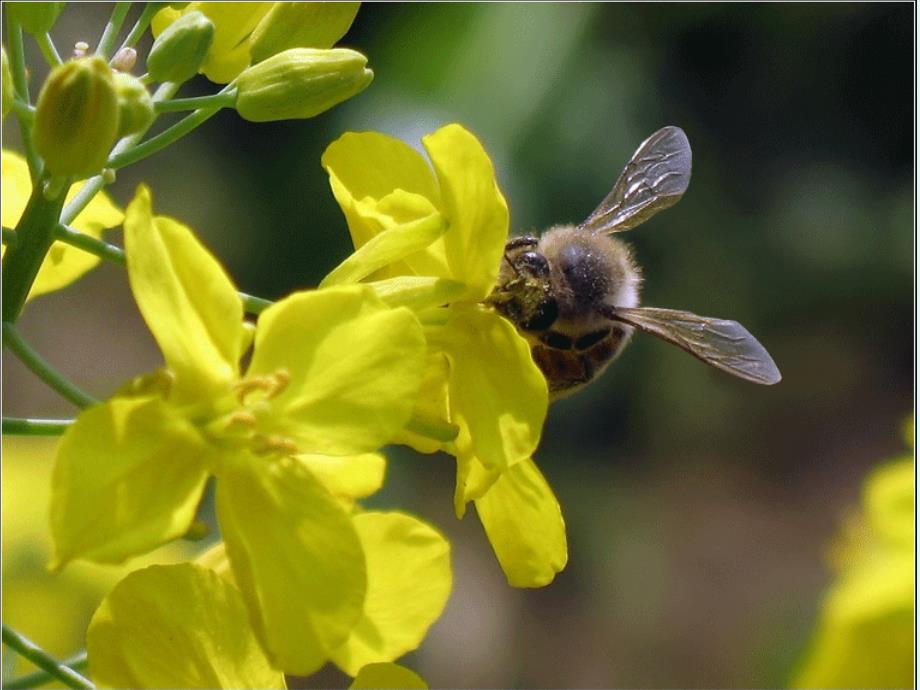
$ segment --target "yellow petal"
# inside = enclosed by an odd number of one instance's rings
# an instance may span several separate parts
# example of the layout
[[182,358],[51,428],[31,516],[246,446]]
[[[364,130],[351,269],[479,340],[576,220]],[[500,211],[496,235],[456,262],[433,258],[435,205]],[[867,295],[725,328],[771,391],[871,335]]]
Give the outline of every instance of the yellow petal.
[[489,311],[473,307],[453,310],[451,319],[441,332],[431,336],[433,347],[443,348],[450,361],[450,395],[451,421],[461,428],[455,444],[460,455],[477,457],[485,468],[502,470],[532,455],[538,444],[548,405],[548,396],[545,378],[532,360],[529,346],[509,322]]
[[251,628],[242,596],[238,590],[207,569],[189,563],[167,566],[152,566],[133,572],[118,584],[97,609],[87,630],[87,648],[93,680],[101,686],[119,688],[285,688],[284,674],[272,669]]
[[256,63],[289,48],[314,48],[327,49],[332,47],[347,31],[353,22],[361,3],[355,2],[274,2],[272,8],[262,19],[253,31],[250,40],[252,62]]
[[446,227],[437,211],[431,215],[397,226],[376,235],[358,249],[330,273],[322,282],[321,286],[328,286],[355,283],[385,267],[404,260],[412,255],[425,249],[443,235]]
[[442,199],[441,210],[451,227],[444,237],[444,246],[451,277],[465,282],[471,287],[470,299],[482,299],[490,293],[495,284],[509,229],[509,217],[507,205],[498,187],[491,161],[478,140],[461,126],[452,123],[423,138],[423,144],[428,152],[439,181]]
[[355,676],[366,664],[391,661],[419,646],[429,628],[442,613],[451,589],[450,545],[440,533],[422,521],[405,514],[369,512],[356,515],[354,521],[367,561],[368,589],[363,616],[344,645],[333,652],[331,659],[349,675]]
[[364,498],[373,494],[383,486],[386,467],[386,458],[378,453],[367,453],[362,455],[344,456],[314,455],[304,454],[295,456],[297,460],[305,465],[333,496],[348,500]]
[[392,663],[377,663],[366,666],[362,669],[349,687],[349,690],[397,689],[408,690],[427,690],[428,686],[422,678],[408,668]]
[[499,469],[486,469],[480,461],[474,456],[457,452],[456,457],[457,467],[454,500],[454,507],[457,518],[461,518],[465,515],[466,507],[469,502],[482,497],[495,483],[503,475]]
[[349,514],[303,464],[293,459],[242,456],[225,461],[219,470],[217,486],[217,512],[232,570],[246,601],[258,635],[275,667],[294,675],[310,675],[326,662],[329,653],[343,643],[361,616],[367,587],[364,553]]
[[196,430],[158,398],[115,399],[85,410],[61,439],[52,479],[51,523],[56,567],[74,558],[83,558],[105,563],[119,563],[129,557],[141,554],[186,533],[194,518],[207,476],[207,449]]
[[476,500],[476,509],[501,566],[510,584],[516,587],[541,587],[549,584],[567,563],[567,546],[564,522],[559,505],[550,487],[532,460],[528,459],[506,470],[482,498]]
[[[50,249],[37,275],[30,292],[29,299],[67,286],[97,265],[100,261],[99,257],[61,242],[55,242]],[[14,228],[24,210],[31,192],[31,182],[26,161],[14,152],[3,150],[2,155],[2,222],[5,227]],[[105,193],[99,192],[71,224],[74,228],[97,239],[101,238],[103,231],[120,225],[123,220],[123,212],[114,205]],[[78,193],[84,182],[72,186],[67,198],[68,203]]]
[[[431,212],[417,202],[413,206],[408,203],[414,196],[428,200],[431,209],[440,209],[440,192],[432,170],[421,155],[405,143],[389,136],[371,132],[347,133],[331,144],[324,153],[322,163],[329,175],[334,196],[345,214],[355,247],[360,248],[373,237],[396,224],[427,217]],[[387,275],[403,273],[448,277],[442,242],[437,243],[408,259],[406,264],[394,266]]]
[[400,306],[405,306],[416,312],[446,304],[463,294],[465,286],[459,282],[433,276],[397,276],[392,278],[367,283],[386,304],[393,307]]
[[[427,356],[424,378],[418,394],[412,417],[407,428],[400,432],[395,441],[401,444],[407,445],[422,453],[433,453],[444,449],[447,440],[452,441],[456,436],[457,428],[449,422],[450,416],[448,402],[448,385],[449,365],[443,353],[434,353]],[[453,436],[448,439],[439,438],[438,429],[447,429],[449,426]]]
[[146,322],[164,355],[168,367],[176,376],[175,394],[180,400],[208,398],[220,394],[237,375],[239,354],[244,336],[242,327],[243,308],[232,282],[217,261],[197,240],[189,228],[170,218],[153,216],[149,191],[142,186],[128,208],[125,223],[125,241],[129,278],[135,299]]
[[419,323],[407,308],[389,309],[368,287],[349,286],[297,293],[274,304],[260,315],[249,376],[286,371],[290,378],[286,389],[270,401],[270,411],[264,420],[265,430],[297,441],[300,452],[334,455],[349,455],[373,451],[391,440],[410,418],[424,369],[425,341]]

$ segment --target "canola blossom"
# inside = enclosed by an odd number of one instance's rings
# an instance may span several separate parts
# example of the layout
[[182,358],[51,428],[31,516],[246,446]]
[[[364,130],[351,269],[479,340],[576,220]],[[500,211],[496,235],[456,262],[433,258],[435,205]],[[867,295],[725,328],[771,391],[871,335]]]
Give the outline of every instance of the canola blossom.
[[424,325],[428,349],[426,373],[415,414],[419,426],[443,432],[440,442],[409,432],[400,439],[424,453],[442,449],[457,457],[456,512],[461,517],[468,502],[475,501],[481,521],[511,585],[531,587],[547,585],[566,564],[567,552],[564,524],[558,502],[531,458],[537,447],[548,404],[546,381],[532,359],[529,345],[508,321],[482,304],[495,285],[509,227],[508,208],[496,182],[493,166],[477,138],[457,124],[446,126],[421,139],[431,164],[406,143],[376,132],[347,133],[328,147],[322,158],[333,192],[346,217],[356,252],[328,275],[322,284],[326,289],[348,284],[370,284],[387,304],[410,306]]
[[[28,296],[29,299],[66,287],[99,264],[98,257],[58,241],[52,245],[41,266]],[[32,185],[25,159],[12,151],[2,150],[2,157],[2,223],[4,227],[15,228],[25,209],[32,192]],[[100,239],[105,231],[121,225],[124,214],[103,192],[96,195],[71,224],[75,229],[95,239]],[[66,200],[70,202],[79,192],[84,184],[79,183],[71,187]]]
[[[387,661],[417,644],[446,601],[450,573],[441,563],[429,608],[407,622],[406,629],[422,620],[423,628],[380,648],[380,639],[361,644],[365,604],[390,591],[368,567],[378,549],[398,548],[398,538],[373,523],[392,516],[356,515],[310,470],[328,456],[345,469],[352,457],[361,469],[368,465],[366,456],[394,437],[410,418],[426,352],[421,327],[410,309],[387,307],[368,287],[356,286],[292,295],[263,312],[253,333],[243,320],[242,305],[230,279],[184,225],[152,213],[149,192],[142,188],[126,211],[125,238],[130,284],[139,308],[164,355],[165,368],[127,384],[114,398],[84,411],[61,440],[52,482],[52,528],[56,568],[75,558],[117,563],[185,534],[193,522],[207,477],[216,477],[217,514],[229,561],[257,634],[273,666],[290,673],[311,674],[334,654],[353,671],[366,660]],[[254,350],[247,370],[241,373],[239,362],[252,341]],[[435,533],[426,538],[446,556],[443,538]],[[348,493],[348,469],[337,491]]]

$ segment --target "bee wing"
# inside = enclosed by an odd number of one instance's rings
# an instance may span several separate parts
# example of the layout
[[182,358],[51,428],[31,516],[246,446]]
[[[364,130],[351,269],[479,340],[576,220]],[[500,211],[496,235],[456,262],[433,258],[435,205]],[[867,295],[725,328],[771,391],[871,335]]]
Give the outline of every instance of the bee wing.
[[593,233],[612,233],[632,229],[660,211],[676,203],[687,189],[691,173],[692,155],[688,140],[682,129],[668,125],[654,133],[641,144],[621,174],[610,193],[595,210],[579,227]]
[[609,308],[606,314],[609,318],[626,323],[678,346],[706,363],[742,379],[755,383],[771,385],[781,381],[781,374],[766,349],[738,322],[700,316],[689,312],[646,307],[642,308]]

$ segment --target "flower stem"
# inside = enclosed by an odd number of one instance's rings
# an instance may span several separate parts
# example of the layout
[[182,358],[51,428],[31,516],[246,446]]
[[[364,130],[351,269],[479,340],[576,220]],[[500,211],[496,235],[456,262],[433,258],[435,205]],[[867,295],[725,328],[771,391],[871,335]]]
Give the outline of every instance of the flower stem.
[[34,122],[35,114],[35,107],[21,101],[17,98],[13,98],[10,104],[11,108],[19,119],[21,121],[28,122],[30,126]]
[[96,51],[96,53],[107,59],[111,56],[119,32],[127,14],[131,7],[132,2],[119,2],[116,3],[109,20],[105,28]]
[[[8,690],[26,690],[46,684],[54,678],[51,674],[43,670],[39,670],[4,683],[4,687]],[[79,671],[87,666],[87,655],[86,651],[82,651],[61,662],[60,666],[68,667],[73,670]]]
[[54,67],[63,63],[49,33],[38,35],[34,37],[42,54],[49,66]]
[[16,322],[47,252],[53,242],[54,229],[58,221],[69,184],[64,184],[50,200],[45,198],[41,179],[34,187],[26,208],[16,227],[16,244],[7,251],[2,260],[2,288],[3,294],[2,321],[11,323]]
[[118,169],[139,161],[153,154],[170,145],[202,124],[209,119],[221,109],[224,105],[219,105],[196,110],[169,128],[139,145],[123,153],[117,154],[110,157],[105,167],[113,169]]
[[83,391],[57,371],[26,342],[12,323],[4,322],[2,326],[3,344],[7,347],[37,376],[60,395],[78,407],[83,408],[96,404],[96,399]]
[[2,434],[34,436],[58,436],[63,434],[69,426],[73,424],[75,420],[65,420],[35,419],[11,417],[2,417]]
[[161,3],[152,2],[148,2],[135,24],[122,44],[119,50],[128,47],[133,47],[138,41],[151,23],[152,19],[161,7]]
[[54,678],[71,688],[96,688],[89,680],[72,669],[64,665],[35,644],[7,625],[2,624],[2,640],[8,647],[33,663]]
[[[100,190],[104,188],[107,183],[104,175],[101,174],[88,179],[80,190],[65,208],[60,219],[62,224],[69,225],[90,202]],[[139,132],[121,139],[112,150],[112,155],[116,156],[131,149],[143,136],[144,132]],[[153,103],[171,98],[181,85],[172,83],[163,83],[153,95]]]
[[[24,50],[21,25],[14,19],[7,17],[8,38],[10,51],[9,56],[11,71],[15,92],[19,100],[26,104],[31,104],[26,73]],[[24,118],[17,113],[23,143],[32,181],[34,187],[42,173],[42,163],[33,145],[31,134],[31,121]]]
[[233,107],[236,100],[236,90],[222,91],[213,95],[198,97],[167,100],[161,101],[155,104],[155,112],[160,113],[189,110],[193,110],[201,108],[220,107]]

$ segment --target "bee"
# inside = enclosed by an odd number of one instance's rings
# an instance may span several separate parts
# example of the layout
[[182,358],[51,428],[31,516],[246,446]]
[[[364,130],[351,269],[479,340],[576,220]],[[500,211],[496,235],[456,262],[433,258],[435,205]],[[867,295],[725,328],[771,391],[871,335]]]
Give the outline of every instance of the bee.
[[547,379],[551,400],[572,394],[599,376],[623,350],[636,328],[675,345],[708,364],[744,380],[767,385],[778,383],[782,376],[766,349],[739,323],[676,310],[638,306],[642,275],[627,244],[609,235],[634,228],[658,212],[675,204],[685,192],[690,181],[692,157],[688,140],[682,129],[669,125],[652,134],[637,149],[606,198],[585,221],[577,225],[556,225],[538,237],[528,235],[511,238],[506,244],[496,288],[486,302],[511,321],[531,345],[532,357]]

